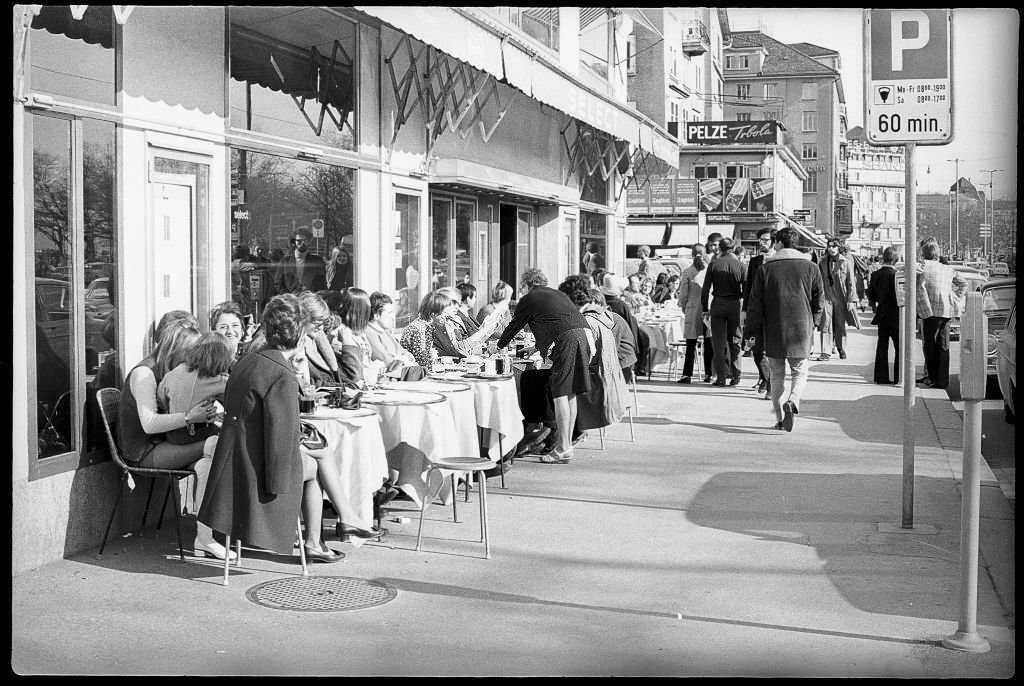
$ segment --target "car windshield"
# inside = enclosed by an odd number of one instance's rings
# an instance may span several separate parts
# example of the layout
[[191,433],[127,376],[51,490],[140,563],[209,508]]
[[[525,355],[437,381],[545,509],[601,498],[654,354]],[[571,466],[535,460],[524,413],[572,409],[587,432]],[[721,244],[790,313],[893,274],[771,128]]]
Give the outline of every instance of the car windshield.
[[983,296],[983,308],[986,312],[995,311],[1008,311],[1015,302],[1016,289],[1014,285],[1005,287],[985,289]]

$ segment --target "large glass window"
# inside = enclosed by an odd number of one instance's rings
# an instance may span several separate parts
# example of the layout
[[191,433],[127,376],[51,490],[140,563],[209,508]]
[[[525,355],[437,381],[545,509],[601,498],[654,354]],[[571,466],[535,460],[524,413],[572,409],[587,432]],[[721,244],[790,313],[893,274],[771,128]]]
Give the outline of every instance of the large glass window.
[[[591,273],[595,269],[607,269],[607,234],[605,216],[596,213],[581,211],[580,216],[580,273]],[[587,253],[598,256],[597,258],[587,257]]]
[[[278,262],[293,249],[291,242],[298,229],[311,233],[313,244],[307,258],[328,258],[336,246],[343,253],[338,262],[352,264],[357,248],[354,231],[355,170],[337,166],[272,155],[235,148],[231,155],[232,201],[233,205],[231,233],[233,252],[240,244],[266,252],[269,262],[257,261],[248,279],[235,285],[242,291],[236,297],[248,298],[241,303],[252,312],[258,311],[276,292],[273,282]],[[353,275],[357,286],[359,274]]]
[[401,328],[407,325],[417,317],[420,298],[420,282],[419,265],[420,245],[419,236],[420,196],[400,193],[395,193],[395,218],[397,223],[394,236],[396,256],[396,267],[395,284],[397,291],[397,299],[396,326]]
[[449,229],[451,221],[452,203],[451,198],[433,197],[431,203],[431,254],[432,258],[431,269],[431,290],[451,285],[449,254],[450,243],[449,238]]
[[88,6],[81,19],[75,20],[68,5],[43,5],[31,24],[31,51],[30,86],[32,91],[50,94],[72,102],[108,105],[114,105],[116,101],[114,33],[114,20],[110,6]]
[[603,205],[607,204],[608,200],[608,182],[603,178],[599,169],[592,174],[584,178],[581,193],[581,199],[585,201],[596,203]]
[[609,15],[606,8],[599,8],[581,7],[580,11],[579,46],[580,64],[590,68],[604,78],[608,78],[610,27]]
[[[38,458],[45,458],[75,451],[84,452],[107,445],[93,399],[95,389],[122,383],[116,354],[117,338],[116,238],[114,184],[115,150],[113,123],[36,115],[31,117],[33,186],[32,193],[35,323],[35,375]],[[82,163],[79,172],[72,161],[80,156]]]
[[232,127],[349,150],[355,149],[355,67],[357,24],[324,9],[313,7],[240,7],[230,9],[230,118]]

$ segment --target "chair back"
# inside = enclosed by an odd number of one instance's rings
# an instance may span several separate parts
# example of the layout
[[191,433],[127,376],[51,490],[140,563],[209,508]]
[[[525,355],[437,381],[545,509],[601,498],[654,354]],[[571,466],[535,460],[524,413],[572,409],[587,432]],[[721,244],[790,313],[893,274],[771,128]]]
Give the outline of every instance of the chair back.
[[129,470],[130,466],[125,462],[120,454],[115,438],[112,427],[118,421],[121,396],[121,390],[114,388],[104,388],[97,391],[96,397],[107,438],[109,448],[112,458],[118,466],[125,470]]

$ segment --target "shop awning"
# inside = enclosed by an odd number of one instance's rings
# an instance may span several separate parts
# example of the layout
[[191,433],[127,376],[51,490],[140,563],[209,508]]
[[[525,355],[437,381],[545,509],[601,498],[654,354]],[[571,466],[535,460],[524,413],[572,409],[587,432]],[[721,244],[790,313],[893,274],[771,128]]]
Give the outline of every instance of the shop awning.
[[455,8],[395,6],[354,6],[359,10],[449,55],[499,79],[537,100],[585,123],[653,154],[674,168],[678,167],[678,147],[676,141],[637,112],[624,104],[590,90],[554,66],[548,64],[518,45],[505,39],[470,19]]
[[827,247],[827,242],[824,237],[797,223],[782,214],[776,215],[789,226],[795,230],[809,243],[814,247],[823,248]]

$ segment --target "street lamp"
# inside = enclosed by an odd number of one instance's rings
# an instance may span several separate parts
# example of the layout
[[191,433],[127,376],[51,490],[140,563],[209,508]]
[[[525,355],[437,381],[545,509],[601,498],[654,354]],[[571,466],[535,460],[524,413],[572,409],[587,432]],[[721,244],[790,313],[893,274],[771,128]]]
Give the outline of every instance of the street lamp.
[[[959,211],[958,207],[959,189],[959,164],[960,158],[955,158],[953,159],[946,159],[947,162],[951,161],[956,163],[955,172],[955,182],[953,187],[954,191],[954,201],[956,216],[956,232],[955,236],[956,242],[954,252],[959,253]],[[952,225],[950,229],[952,240]]]
[[[994,203],[993,180],[993,175],[1004,170],[998,169],[992,170],[981,170],[982,173],[989,173],[990,179],[988,186],[991,205],[991,213],[985,213],[986,219],[986,223],[989,224],[989,245],[990,247],[988,252],[991,260],[992,247],[994,244]],[[983,206],[983,213],[985,208]]]

